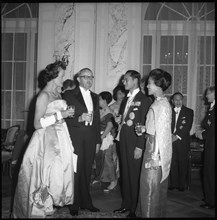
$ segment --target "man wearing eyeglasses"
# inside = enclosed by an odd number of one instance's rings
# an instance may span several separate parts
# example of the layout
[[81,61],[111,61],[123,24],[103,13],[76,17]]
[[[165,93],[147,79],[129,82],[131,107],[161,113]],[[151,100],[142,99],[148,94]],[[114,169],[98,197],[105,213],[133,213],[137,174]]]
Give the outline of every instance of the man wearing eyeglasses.
[[75,173],[74,192],[74,201],[73,205],[69,205],[70,214],[74,216],[78,215],[78,209],[86,209],[92,212],[96,212],[100,210],[93,206],[92,200],[90,195],[89,188],[91,177],[92,166],[94,159],[95,154],[99,149],[101,141],[100,134],[100,123],[99,102],[99,98],[97,94],[96,94],[89,90],[92,86],[94,77],[92,71],[88,68],[83,68],[78,73],[77,79],[80,85],[73,90],[66,91],[63,95],[63,99],[67,101],[67,105],[75,105],[75,112],[74,117],[65,119],[66,121],[72,142],[75,150],[74,153],[78,155],[77,164],[77,172]]

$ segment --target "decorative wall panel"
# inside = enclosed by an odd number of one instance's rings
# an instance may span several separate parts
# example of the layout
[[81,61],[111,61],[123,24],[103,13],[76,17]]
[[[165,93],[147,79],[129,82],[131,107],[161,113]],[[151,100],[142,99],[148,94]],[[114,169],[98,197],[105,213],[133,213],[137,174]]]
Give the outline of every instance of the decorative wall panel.
[[60,56],[64,55],[64,51],[68,50],[70,56],[69,57],[69,63],[66,70],[66,78],[72,78],[74,74],[74,60],[75,40],[75,4],[73,3],[55,3],[55,51],[59,52]]

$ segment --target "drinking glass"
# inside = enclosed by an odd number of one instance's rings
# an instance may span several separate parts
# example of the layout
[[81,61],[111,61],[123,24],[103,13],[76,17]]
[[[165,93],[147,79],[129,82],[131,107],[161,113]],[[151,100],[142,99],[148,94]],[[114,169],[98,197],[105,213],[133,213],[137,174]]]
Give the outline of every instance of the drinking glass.
[[[73,111],[72,112],[73,114],[75,111],[75,105],[68,105],[67,110]],[[73,115],[68,117],[71,117],[69,118],[73,117]]]
[[91,124],[93,120],[93,111],[90,111],[89,109],[88,113],[90,117],[90,121],[86,121],[85,124],[87,127],[88,123]]

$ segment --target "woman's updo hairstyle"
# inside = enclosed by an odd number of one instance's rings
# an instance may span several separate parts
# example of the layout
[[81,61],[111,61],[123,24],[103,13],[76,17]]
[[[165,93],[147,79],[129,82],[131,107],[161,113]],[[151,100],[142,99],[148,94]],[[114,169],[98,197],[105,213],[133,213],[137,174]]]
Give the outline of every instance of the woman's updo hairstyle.
[[62,61],[58,61],[47,65],[45,69],[41,71],[41,73],[39,75],[39,82],[40,86],[38,87],[42,88],[47,85],[48,82],[58,77],[58,76],[60,69],[60,68],[64,70],[66,69],[66,64]]
[[151,78],[154,82],[156,86],[161,87],[164,92],[171,84],[172,79],[171,75],[167,72],[161,69],[157,68],[152,70],[151,71],[149,74],[148,78]]

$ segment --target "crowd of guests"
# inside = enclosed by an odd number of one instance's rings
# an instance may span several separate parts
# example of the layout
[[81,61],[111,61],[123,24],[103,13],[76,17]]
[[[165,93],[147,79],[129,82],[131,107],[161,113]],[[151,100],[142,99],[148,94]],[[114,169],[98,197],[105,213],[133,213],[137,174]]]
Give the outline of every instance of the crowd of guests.
[[[109,184],[105,191],[110,192],[120,183],[122,201],[120,207],[113,212],[118,213],[124,213],[129,211],[128,218],[166,217],[167,191],[177,189],[184,192],[186,183],[188,152],[190,145],[190,131],[192,126],[194,114],[193,110],[183,105],[183,95],[179,92],[174,93],[170,103],[164,92],[171,86],[172,78],[168,72],[161,69],[152,69],[148,76],[146,85],[140,73],[134,70],[129,70],[122,76],[120,81],[114,89],[112,94],[108,91],[103,91],[98,94],[91,91],[94,78],[94,72],[88,68],[81,69],[73,80],[69,79],[63,81],[66,66],[64,62],[59,61],[48,65],[41,73],[41,79],[45,85],[37,97],[34,121],[35,130],[27,147],[20,169],[14,198],[12,214],[14,218],[44,218],[53,214],[58,207],[68,206],[71,216],[78,216],[80,209],[86,209],[92,212],[100,212],[98,208],[94,207],[90,193],[90,185],[99,182],[108,182]],[[203,124],[203,129],[196,132],[196,137],[205,140],[204,183],[204,203],[201,207],[206,208],[213,208],[215,203],[214,198],[215,185],[214,180],[214,163],[215,87],[209,87],[206,96],[211,105]],[[74,108],[69,108],[72,104]]]

